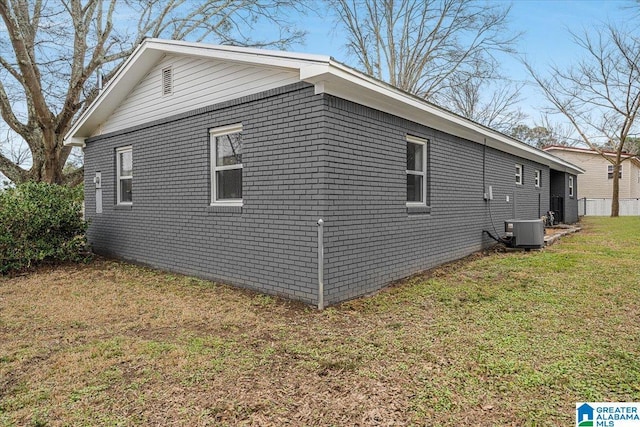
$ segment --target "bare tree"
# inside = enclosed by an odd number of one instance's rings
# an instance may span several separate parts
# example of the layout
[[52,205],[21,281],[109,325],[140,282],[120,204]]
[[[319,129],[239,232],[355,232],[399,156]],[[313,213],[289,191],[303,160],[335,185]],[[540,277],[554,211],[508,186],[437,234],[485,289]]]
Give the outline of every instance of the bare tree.
[[478,76],[468,76],[464,75],[455,75],[450,78],[450,85],[433,97],[435,102],[471,120],[506,133],[513,129],[527,117],[516,105],[520,100],[519,93],[524,85],[511,83],[496,76],[492,78],[486,78]]
[[399,88],[430,100],[448,87],[452,87],[452,77],[465,82],[470,78],[486,78],[494,75],[497,62],[493,54],[497,52],[512,52],[513,43],[517,36],[507,30],[507,18],[511,8],[473,0],[328,0],[335,12],[339,23],[345,28],[347,48],[355,57],[359,66],[368,74],[385,81]]
[[[62,171],[71,149],[62,145],[62,140],[78,113],[88,106],[97,93],[93,84],[96,72],[102,69],[107,80],[115,73],[122,62],[145,37],[200,40],[211,39],[224,44],[283,47],[301,38],[303,34],[289,26],[282,18],[288,9],[298,7],[298,0],[205,0],[201,1],[179,0],[63,0],[59,1],[25,0],[0,0],[0,13],[5,29],[0,37],[0,113],[6,127],[25,141],[30,151],[31,164],[28,169],[4,153],[0,153],[0,171],[15,183],[30,180],[57,183],[73,183],[82,180],[83,168],[74,168],[68,175]],[[281,31],[273,40],[252,40],[247,33],[253,25],[267,22]]]
[[[566,69],[553,65],[546,77],[536,71],[530,63],[523,61],[529,72],[553,107],[554,111],[561,114],[570,122],[583,142],[613,164],[612,218],[619,216],[619,172],[623,161],[630,157],[623,155],[626,140],[637,130],[636,119],[640,105],[640,39],[627,29],[609,25],[581,34],[572,33],[574,43],[584,52],[584,57]],[[601,148],[608,144],[615,153],[613,157],[606,155]]]
[[4,142],[0,148],[0,153],[18,166],[23,167],[31,162],[31,156],[28,145],[18,138],[14,133],[9,130],[7,130]]

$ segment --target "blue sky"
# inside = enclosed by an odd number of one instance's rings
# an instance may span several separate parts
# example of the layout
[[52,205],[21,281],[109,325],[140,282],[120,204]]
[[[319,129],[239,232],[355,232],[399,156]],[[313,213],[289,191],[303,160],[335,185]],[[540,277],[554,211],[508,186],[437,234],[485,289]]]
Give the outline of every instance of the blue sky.
[[[619,22],[630,21],[636,12],[625,7],[632,6],[635,1],[617,0],[525,0],[505,1],[493,0],[493,2],[512,6],[510,28],[523,33],[517,45],[517,50],[542,71],[547,69],[548,64],[555,63],[559,65],[568,64],[579,55],[568,31],[581,32],[604,22]],[[334,28],[334,21],[328,17],[306,16],[305,27],[308,33],[305,45],[294,46],[292,50],[302,52],[329,55],[341,62],[352,65],[339,34]],[[529,122],[537,121],[539,117],[539,107],[544,106],[545,101],[532,84],[523,88],[520,108],[529,115]],[[503,73],[513,81],[526,81],[530,78],[521,63],[515,58],[505,57],[503,61]]]

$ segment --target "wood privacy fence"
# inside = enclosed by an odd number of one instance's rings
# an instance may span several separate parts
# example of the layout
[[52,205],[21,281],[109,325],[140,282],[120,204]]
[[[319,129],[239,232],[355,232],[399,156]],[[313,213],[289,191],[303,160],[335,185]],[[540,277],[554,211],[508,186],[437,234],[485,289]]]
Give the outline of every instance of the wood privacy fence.
[[[612,199],[603,199],[583,198],[578,200],[578,212],[579,216],[611,216],[611,205]],[[619,212],[620,216],[636,216],[640,215],[640,199],[620,199],[619,202],[620,207]]]

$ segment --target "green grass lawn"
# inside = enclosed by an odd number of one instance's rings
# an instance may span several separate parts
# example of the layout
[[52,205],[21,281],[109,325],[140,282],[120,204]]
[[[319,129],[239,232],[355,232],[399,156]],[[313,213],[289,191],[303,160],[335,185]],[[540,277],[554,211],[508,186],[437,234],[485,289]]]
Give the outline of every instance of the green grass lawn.
[[308,307],[207,282],[107,260],[97,260],[89,265],[43,269],[25,276],[0,279],[0,426],[114,425],[230,425],[300,426],[477,425],[574,425],[576,401],[640,401],[640,217],[584,219],[583,230],[542,251],[479,254],[408,279],[372,297],[359,299],[318,312]]

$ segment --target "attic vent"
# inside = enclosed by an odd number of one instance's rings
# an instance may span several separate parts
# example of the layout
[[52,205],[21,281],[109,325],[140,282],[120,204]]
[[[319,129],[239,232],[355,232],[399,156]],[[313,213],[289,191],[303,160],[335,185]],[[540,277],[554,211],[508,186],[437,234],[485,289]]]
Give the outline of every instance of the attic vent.
[[162,70],[162,94],[164,95],[168,95],[172,94],[173,88],[172,73],[172,69],[171,67],[167,67]]

